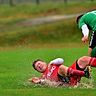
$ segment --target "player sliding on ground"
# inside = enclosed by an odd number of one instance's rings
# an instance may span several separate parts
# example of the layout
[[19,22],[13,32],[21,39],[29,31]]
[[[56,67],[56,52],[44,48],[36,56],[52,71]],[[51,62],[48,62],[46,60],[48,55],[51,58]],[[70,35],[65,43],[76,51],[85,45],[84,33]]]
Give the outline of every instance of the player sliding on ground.
[[90,71],[89,67],[86,66],[96,67],[96,58],[91,57],[87,56],[84,56],[75,61],[75,63],[74,63],[69,67],[68,67],[64,65],[63,66],[64,60],[62,58],[58,58],[53,60],[48,64],[47,63],[43,61],[38,59],[39,60],[34,61],[33,64],[32,63],[34,69],[41,73],[42,73],[41,77],[33,77],[30,79],[29,80],[30,82],[37,83],[41,83],[45,80],[47,79],[48,80],[57,82],[61,82],[68,85],[69,86],[73,86],[77,85],[80,81],[82,77],[90,78]]

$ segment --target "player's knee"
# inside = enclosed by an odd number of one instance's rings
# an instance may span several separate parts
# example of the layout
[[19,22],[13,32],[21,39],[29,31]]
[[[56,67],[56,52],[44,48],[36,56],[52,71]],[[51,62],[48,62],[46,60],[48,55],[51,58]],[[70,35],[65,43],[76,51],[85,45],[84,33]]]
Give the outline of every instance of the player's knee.
[[88,56],[84,56],[82,57],[78,60],[79,64],[80,65],[81,65],[85,66],[89,64],[90,57]]
[[89,60],[89,57],[88,56],[84,56],[80,58],[79,61],[85,62]]
[[61,65],[58,70],[58,73],[61,75],[63,75],[67,73],[67,69],[69,68],[63,65]]

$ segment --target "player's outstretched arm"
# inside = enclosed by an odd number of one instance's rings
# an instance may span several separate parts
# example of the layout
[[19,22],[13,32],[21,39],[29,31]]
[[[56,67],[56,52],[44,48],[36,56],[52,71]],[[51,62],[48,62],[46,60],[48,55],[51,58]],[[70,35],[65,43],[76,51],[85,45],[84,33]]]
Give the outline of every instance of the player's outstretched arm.
[[27,80],[30,82],[32,82],[36,84],[41,82],[40,78],[38,77],[33,77]]

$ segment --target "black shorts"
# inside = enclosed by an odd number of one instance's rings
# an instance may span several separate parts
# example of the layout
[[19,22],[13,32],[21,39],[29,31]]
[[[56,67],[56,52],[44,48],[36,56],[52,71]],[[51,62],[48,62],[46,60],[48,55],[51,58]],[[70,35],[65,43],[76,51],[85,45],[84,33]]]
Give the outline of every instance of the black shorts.
[[89,44],[89,48],[93,48],[92,49],[96,46],[96,30],[94,33],[94,30],[91,36]]

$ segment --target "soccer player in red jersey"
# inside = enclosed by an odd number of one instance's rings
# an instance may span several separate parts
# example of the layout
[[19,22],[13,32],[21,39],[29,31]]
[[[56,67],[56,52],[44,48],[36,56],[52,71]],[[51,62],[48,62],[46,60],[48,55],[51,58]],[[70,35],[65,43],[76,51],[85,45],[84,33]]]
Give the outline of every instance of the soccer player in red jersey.
[[89,67],[86,66],[89,66],[96,67],[96,58],[91,57],[87,56],[84,56],[75,61],[75,63],[74,63],[69,67],[68,67],[64,65],[63,66],[64,60],[62,58],[58,58],[53,60],[48,64],[45,62],[39,59],[37,59],[37,60],[33,62],[33,68],[39,72],[43,74],[42,75],[41,77],[33,77],[30,79],[28,80],[34,83],[39,83],[45,80],[46,79],[52,81],[59,82],[57,81],[62,82],[69,85],[69,86],[73,86],[77,85],[80,81],[82,77],[85,77],[90,78],[90,72]]

